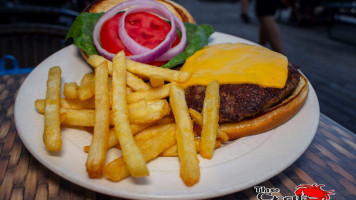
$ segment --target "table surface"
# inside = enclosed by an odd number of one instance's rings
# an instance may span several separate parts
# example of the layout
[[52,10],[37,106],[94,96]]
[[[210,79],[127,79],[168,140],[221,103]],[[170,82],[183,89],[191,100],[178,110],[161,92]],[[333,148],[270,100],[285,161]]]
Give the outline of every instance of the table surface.
[[[27,75],[11,75],[0,76],[0,150],[1,154],[0,165],[0,199],[114,199],[118,199],[109,196],[85,189],[62,178],[52,172],[46,168],[33,157],[26,149],[22,143],[17,133],[14,120],[14,104],[17,92],[21,84]],[[335,195],[331,196],[331,199],[356,199],[356,135],[321,113],[319,124],[316,135],[311,144],[303,155],[293,164],[281,173],[268,180],[258,185],[267,188],[277,188],[281,191],[277,193],[272,194],[276,196],[290,196],[294,195],[295,187],[301,184],[324,184],[323,190],[334,190]],[[254,187],[246,190],[228,195],[218,198],[225,199],[257,199],[257,194]],[[263,198],[271,198],[267,196]]]

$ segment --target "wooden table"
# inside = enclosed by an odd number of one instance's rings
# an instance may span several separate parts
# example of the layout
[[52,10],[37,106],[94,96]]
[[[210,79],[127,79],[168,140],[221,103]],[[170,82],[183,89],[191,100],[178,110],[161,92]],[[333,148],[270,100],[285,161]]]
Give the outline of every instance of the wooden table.
[[[22,143],[17,133],[14,121],[14,103],[17,92],[26,75],[8,75],[4,76],[0,76],[0,150],[1,154],[0,165],[0,199],[114,199],[118,199],[112,197],[91,191],[74,184],[58,176],[46,168],[30,155]],[[268,188],[279,188],[281,192],[273,194],[280,196],[293,196],[295,187],[301,184],[324,184],[323,190],[334,190],[335,194],[330,199],[356,199],[356,135],[321,113],[319,125],[316,135],[311,144],[304,154],[292,165],[282,172],[269,180],[258,185]],[[221,199],[257,199],[257,192],[252,188],[246,190],[225,196],[219,198]],[[263,197],[267,200],[267,195]]]

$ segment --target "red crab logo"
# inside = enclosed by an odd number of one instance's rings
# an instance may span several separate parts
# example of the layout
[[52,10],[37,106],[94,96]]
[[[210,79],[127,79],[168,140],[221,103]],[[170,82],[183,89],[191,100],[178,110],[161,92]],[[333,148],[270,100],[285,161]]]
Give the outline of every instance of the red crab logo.
[[310,184],[302,184],[298,186],[297,185],[295,192],[294,192],[296,196],[304,196],[308,198],[306,199],[326,200],[328,200],[330,199],[330,195],[334,195],[334,190],[331,190],[327,191],[322,189],[321,187],[326,186],[322,184],[319,185],[317,184],[308,185]]

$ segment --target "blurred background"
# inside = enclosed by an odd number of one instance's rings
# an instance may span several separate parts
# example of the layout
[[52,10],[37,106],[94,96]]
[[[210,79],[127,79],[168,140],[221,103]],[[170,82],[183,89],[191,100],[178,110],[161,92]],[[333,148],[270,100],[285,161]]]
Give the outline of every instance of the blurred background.
[[[300,66],[302,71],[307,77],[316,91],[320,102],[321,112],[352,131],[356,132],[356,49],[356,1],[350,0],[282,0],[273,16],[280,34],[280,41],[283,48],[283,52],[289,59],[293,63]],[[71,41],[65,41],[65,36],[71,24],[75,18],[91,1],[87,0],[58,0],[54,1],[42,0],[1,0],[0,7],[0,63],[1,75],[12,73],[28,73],[43,60],[60,49],[71,44]],[[258,43],[261,22],[256,15],[255,8],[258,0],[176,0],[176,2],[184,6],[192,15],[198,24],[206,23],[212,25],[216,31],[226,33]],[[19,70],[12,70],[17,66]]]

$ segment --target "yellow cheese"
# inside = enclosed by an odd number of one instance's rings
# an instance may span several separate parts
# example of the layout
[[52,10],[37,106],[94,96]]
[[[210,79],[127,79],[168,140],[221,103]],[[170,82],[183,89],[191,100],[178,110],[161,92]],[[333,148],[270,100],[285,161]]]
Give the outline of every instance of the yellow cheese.
[[214,80],[218,80],[219,84],[241,84],[245,83],[252,84],[256,84],[264,87],[283,88],[287,80],[288,70],[287,68],[288,62],[287,58],[281,54],[275,52],[263,47],[238,43],[223,43],[204,47],[202,50],[198,51],[192,56],[187,59],[181,70],[192,73],[190,78],[187,82],[180,84],[185,88],[194,85],[207,85]]

